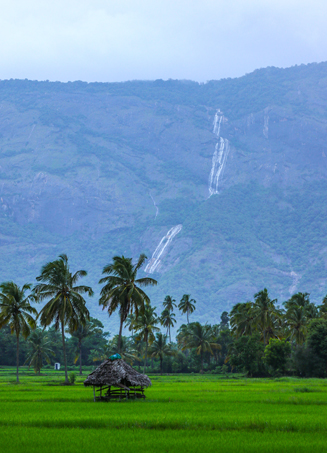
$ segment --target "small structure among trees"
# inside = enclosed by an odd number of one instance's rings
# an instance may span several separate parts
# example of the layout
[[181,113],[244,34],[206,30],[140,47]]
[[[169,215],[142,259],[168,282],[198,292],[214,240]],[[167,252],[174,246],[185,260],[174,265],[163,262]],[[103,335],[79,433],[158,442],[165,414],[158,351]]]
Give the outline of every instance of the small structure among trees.
[[[84,382],[84,386],[93,386],[94,401],[108,401],[113,400],[145,398],[144,389],[152,385],[149,377],[138,372],[123,360],[119,358],[113,360],[110,358],[104,361],[96,370],[92,372]],[[97,391],[95,387],[99,387]]]

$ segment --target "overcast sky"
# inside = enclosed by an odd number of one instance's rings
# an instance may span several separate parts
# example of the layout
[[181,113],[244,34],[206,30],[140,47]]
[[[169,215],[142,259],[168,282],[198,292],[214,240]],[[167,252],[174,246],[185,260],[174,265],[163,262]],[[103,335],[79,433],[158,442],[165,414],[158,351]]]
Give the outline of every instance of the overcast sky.
[[296,64],[327,61],[327,0],[319,0],[122,0],[1,0],[0,31],[0,79],[21,78],[47,80],[121,81],[139,79],[189,79],[203,82],[208,80],[240,76],[257,68],[269,66],[288,67]]

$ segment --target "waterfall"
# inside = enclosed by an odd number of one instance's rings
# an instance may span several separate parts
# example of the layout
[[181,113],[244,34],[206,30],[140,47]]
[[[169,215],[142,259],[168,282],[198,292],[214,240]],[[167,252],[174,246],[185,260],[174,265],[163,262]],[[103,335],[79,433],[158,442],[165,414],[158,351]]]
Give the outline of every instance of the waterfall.
[[264,114],[264,119],[263,134],[266,139],[268,139],[268,135],[269,129],[268,124],[269,126],[269,120],[268,109],[265,109]]
[[212,159],[212,165],[209,177],[209,197],[214,194],[218,194],[218,188],[219,178],[223,171],[228,155],[230,148],[228,140],[220,137],[220,133],[221,123],[224,117],[222,113],[219,108],[215,115],[213,123],[213,132],[217,137],[218,139]]
[[182,227],[182,225],[176,225],[169,230],[166,235],[162,238],[154,252],[150,260],[145,268],[145,272],[150,273],[150,274],[154,272],[159,265],[161,261],[160,258],[162,257],[163,253],[167,247],[171,242],[176,235],[181,231]]
[[223,118],[223,115],[219,108],[215,115],[213,125],[213,133],[219,137],[220,135],[220,130],[221,122]]
[[224,168],[228,155],[230,147],[227,139],[220,137],[220,141],[216,145],[214,154],[212,160],[212,167],[209,178],[209,196],[214,194],[218,194],[218,188],[219,178]]
[[155,201],[152,195],[150,193],[150,196],[153,202],[154,206],[156,209],[155,220],[159,212],[159,210],[158,206],[157,206]]

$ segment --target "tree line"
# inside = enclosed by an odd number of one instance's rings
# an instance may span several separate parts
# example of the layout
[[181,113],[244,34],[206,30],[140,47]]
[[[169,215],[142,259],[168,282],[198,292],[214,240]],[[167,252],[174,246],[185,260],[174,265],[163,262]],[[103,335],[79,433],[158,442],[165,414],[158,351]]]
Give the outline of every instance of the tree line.
[[[115,256],[110,264],[104,267],[103,276],[99,282],[102,286],[99,303],[111,315],[118,311],[120,321],[118,334],[111,338],[99,320],[90,317],[84,295],[93,296],[92,288],[79,284],[80,279],[88,274],[83,270],[71,273],[66,255],[60,255],[58,259],[44,265],[35,285],[25,284],[21,288],[13,282],[5,282],[0,285],[0,365],[12,365],[16,355],[16,378],[19,383],[19,363],[26,363],[39,373],[42,367],[55,361],[64,362],[65,382],[68,382],[68,368],[79,362],[80,374],[82,374],[82,363],[89,366],[101,362],[117,352],[125,360],[134,366],[155,372],[244,372],[252,376],[261,376],[290,374],[302,376],[327,376],[327,295],[319,307],[311,302],[308,293],[296,293],[280,307],[276,299],[272,300],[266,288],[254,295],[254,302],[236,303],[230,313],[223,312],[219,323],[213,325],[190,321],[190,316],[196,308],[196,301],[188,294],[184,295],[178,305],[172,296],[167,295],[163,302],[163,311],[159,316],[142,288],[156,285],[157,281],[148,277],[138,278],[138,273],[147,258],[142,253],[135,264],[125,256]],[[181,325],[177,331],[176,342],[172,342],[170,329],[176,325],[175,308],[186,314],[187,323]],[[35,307],[41,300],[46,303],[39,312]],[[130,331],[130,337],[122,335],[124,325]]]

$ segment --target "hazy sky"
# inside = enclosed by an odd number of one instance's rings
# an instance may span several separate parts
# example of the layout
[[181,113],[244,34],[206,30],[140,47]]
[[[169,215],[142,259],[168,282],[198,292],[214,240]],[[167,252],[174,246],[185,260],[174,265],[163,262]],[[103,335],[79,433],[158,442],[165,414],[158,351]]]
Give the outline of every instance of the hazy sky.
[[269,66],[287,67],[296,64],[327,60],[327,0],[319,0],[128,0],[1,0],[0,31],[0,79],[13,78],[24,78],[42,80],[120,81],[138,79],[190,79],[200,81],[240,76],[257,68]]

